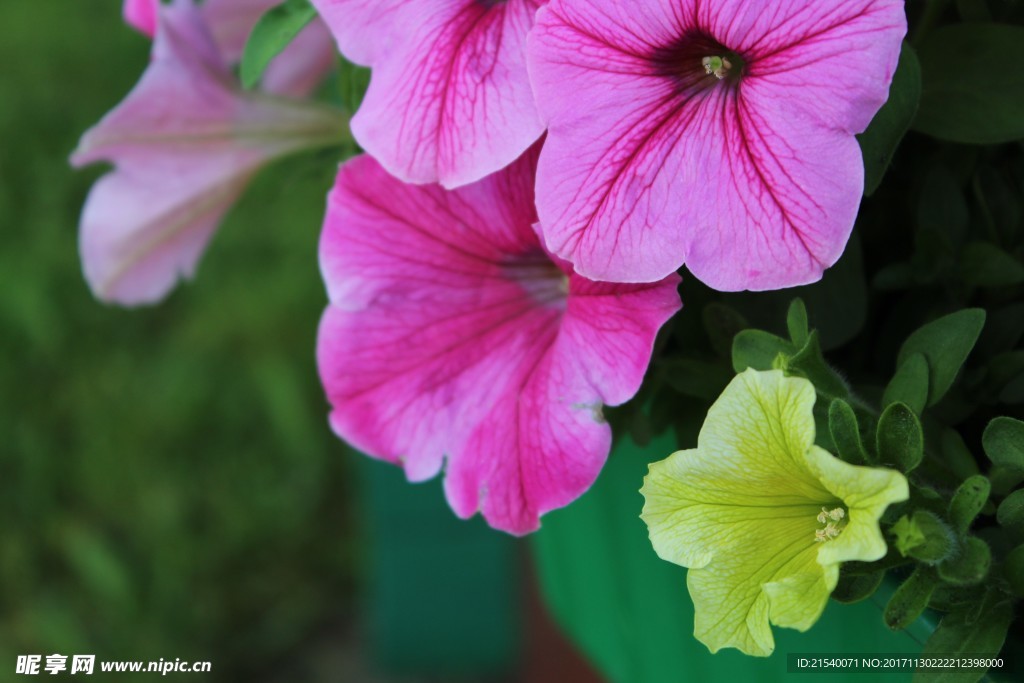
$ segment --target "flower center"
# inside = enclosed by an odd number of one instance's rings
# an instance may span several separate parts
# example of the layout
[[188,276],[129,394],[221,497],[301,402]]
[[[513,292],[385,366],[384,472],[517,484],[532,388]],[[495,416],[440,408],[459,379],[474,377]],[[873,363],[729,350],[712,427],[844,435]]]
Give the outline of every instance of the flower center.
[[564,308],[569,293],[569,278],[546,254],[542,253],[525,255],[502,265],[502,273],[506,278],[516,281],[536,303],[543,305]]
[[842,506],[831,509],[826,507],[822,507],[816,518],[817,522],[823,526],[815,531],[815,542],[826,542],[838,537],[847,524],[847,512]]
[[702,59],[702,65],[707,75],[712,75],[719,80],[724,80],[732,68],[732,64],[728,57],[712,56],[707,56]]
[[649,56],[650,63],[656,75],[671,79],[680,93],[688,95],[710,89],[718,85],[731,88],[739,85],[745,70],[745,61],[741,55],[723,45],[706,33],[692,30],[673,42],[654,49]]

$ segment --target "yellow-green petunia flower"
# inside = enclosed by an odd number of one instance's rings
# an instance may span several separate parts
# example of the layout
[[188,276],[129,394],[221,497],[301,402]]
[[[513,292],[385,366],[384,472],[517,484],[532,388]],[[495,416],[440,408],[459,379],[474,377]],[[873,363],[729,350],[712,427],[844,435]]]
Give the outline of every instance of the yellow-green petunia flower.
[[841,561],[878,561],[887,550],[877,522],[888,504],[908,499],[908,481],[894,470],[849,465],[815,445],[814,388],[806,379],[785,376],[781,371],[746,371],[736,376],[709,411],[695,449],[676,452],[664,461],[652,464],[641,491],[646,501],[642,515],[649,528],[652,544],[660,557],[689,568],[687,585],[695,606],[695,636],[713,652],[731,646],[751,655],[768,656],[775,647],[769,623],[805,631],[818,620],[837,581]]

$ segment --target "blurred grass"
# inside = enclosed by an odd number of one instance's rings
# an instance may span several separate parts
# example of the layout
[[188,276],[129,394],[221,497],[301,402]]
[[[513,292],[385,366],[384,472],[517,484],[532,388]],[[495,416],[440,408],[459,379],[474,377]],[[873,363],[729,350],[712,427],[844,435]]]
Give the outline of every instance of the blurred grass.
[[268,680],[287,671],[287,680],[321,680],[289,656],[300,643],[324,635],[351,609],[354,565],[344,449],[326,427],[324,400],[317,380],[313,353],[317,323],[325,299],[316,264],[316,244],[323,201],[336,161],[330,153],[293,159],[259,178],[215,238],[194,280],[157,308],[128,311],[103,306],[92,298],[79,272],[76,219],[90,185],[104,168],[73,172],[65,162],[80,135],[125,95],[145,68],[149,42],[121,25],[118,2],[19,2],[0,3],[0,64],[0,217],[0,600],[0,671],[12,674],[16,654],[95,654],[101,659],[192,659],[213,661],[213,675],[202,680]]

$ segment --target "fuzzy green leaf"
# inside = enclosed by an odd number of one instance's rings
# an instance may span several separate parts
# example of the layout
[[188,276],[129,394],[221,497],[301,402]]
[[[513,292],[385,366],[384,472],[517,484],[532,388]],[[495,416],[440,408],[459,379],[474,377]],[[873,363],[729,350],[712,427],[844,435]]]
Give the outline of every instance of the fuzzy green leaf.
[[927,404],[929,367],[927,361],[921,353],[912,353],[901,364],[887,386],[883,395],[883,408],[897,402],[902,402],[909,406],[916,414],[920,416]]
[[1008,469],[1019,471],[1024,471],[1024,422],[1008,417],[997,417],[990,422],[983,433],[983,447],[986,454],[992,462]]
[[852,407],[845,401],[841,399],[836,399],[830,404],[828,418],[829,431],[837,451],[837,455],[843,460],[852,464],[861,465],[871,463],[872,459],[864,448],[860,435],[859,423]]
[[1019,597],[1024,597],[1024,545],[1020,545],[1007,554],[1004,563],[1003,571],[1006,579],[1015,595]]
[[921,353],[927,361],[929,368],[929,392],[928,405],[933,405],[939,401],[949,389],[957,374],[977,340],[985,321],[985,311],[981,309],[965,309],[930,322],[917,330],[902,345],[897,361],[897,367],[901,366],[912,354]]
[[1013,492],[1004,499],[997,509],[997,520],[1002,527],[1006,529],[1019,538],[1024,538],[1024,488]]
[[940,578],[949,583],[961,586],[976,585],[982,582],[988,574],[992,559],[990,547],[983,541],[976,537],[968,537],[961,546],[959,552],[938,565],[937,570]]
[[904,557],[912,557],[928,564],[937,564],[952,556],[956,549],[955,536],[948,526],[934,514],[926,510],[916,510],[911,518],[904,516],[892,527],[891,532],[895,539],[895,547]]
[[921,426],[916,414],[904,403],[893,403],[886,408],[879,420],[876,437],[878,459],[881,463],[893,465],[904,472],[910,472],[920,464],[924,454],[924,440]]
[[787,327],[790,338],[794,345],[799,348],[804,346],[807,342],[809,334],[809,328],[807,311],[803,301],[799,298],[795,298],[791,303],[787,313]]
[[839,581],[831,596],[836,601],[845,604],[852,604],[871,597],[880,585],[885,575],[884,571],[878,570],[868,573],[848,573],[841,570]]
[[918,618],[927,606],[936,584],[933,570],[920,565],[897,589],[886,606],[883,618],[887,626],[893,630],[901,630],[905,628]]
[[[942,620],[923,648],[921,658],[935,657],[954,658],[960,655],[974,657],[996,657],[1002,648],[1010,624],[1013,618],[1013,608],[1009,600],[1002,599],[996,592],[987,595],[981,603],[981,613],[976,617],[967,610],[948,613]],[[913,683],[973,683],[981,678],[985,672],[957,670],[943,672],[920,672],[915,674]]]
[[773,368],[774,361],[779,355],[792,356],[796,354],[797,348],[790,342],[767,332],[754,329],[746,329],[736,335],[733,341],[732,352],[732,359],[734,370],[738,373],[748,368],[765,371]]
[[790,358],[788,368],[797,371],[813,383],[818,394],[833,398],[844,398],[849,396],[849,389],[844,380],[828,365],[824,359],[819,340],[818,331],[814,330],[809,335],[803,347],[794,355]]
[[981,511],[988,499],[991,489],[990,481],[984,475],[975,475],[964,481],[956,491],[950,503],[949,512],[949,519],[957,533],[961,535],[965,534],[977,515]]
[[939,454],[948,468],[962,480],[979,473],[978,466],[974,456],[966,445],[961,435],[954,429],[943,428],[939,441]]

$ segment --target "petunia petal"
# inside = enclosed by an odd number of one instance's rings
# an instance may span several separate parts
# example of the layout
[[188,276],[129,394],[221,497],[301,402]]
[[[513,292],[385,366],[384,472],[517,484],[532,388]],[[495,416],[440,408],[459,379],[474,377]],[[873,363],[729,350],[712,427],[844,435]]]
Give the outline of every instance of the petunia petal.
[[422,0],[413,3],[400,0],[312,0],[337,38],[340,51],[352,60],[373,68],[370,88],[351,126],[357,141],[399,179],[415,183],[438,182],[449,188],[473,182],[508,165],[528,148],[543,132],[526,71],[525,42],[541,0],[510,0],[500,3],[485,3],[474,0]]
[[157,29],[157,17],[160,0],[124,0],[123,7],[123,14],[125,22],[146,36],[153,37]]
[[337,137],[341,123],[336,112],[321,107],[239,91],[197,8],[190,2],[179,2],[163,8],[150,66],[129,96],[83,137],[71,160],[76,165],[112,160],[117,168],[94,185],[83,212],[80,239],[85,276],[97,297],[127,305],[150,303],[163,297],[181,277],[190,276],[215,227],[256,170],[275,157]]
[[436,475],[447,458],[445,490],[454,511],[464,517],[480,510],[491,525],[518,534],[537,528],[540,514],[571,501],[589,487],[607,456],[611,434],[600,413],[601,404],[623,402],[638,390],[658,327],[679,307],[675,278],[648,287],[599,287],[565,274],[546,256],[533,230],[532,188],[536,155],[532,152],[505,171],[456,191],[401,184],[367,155],[344,164],[332,193],[321,246],[321,261],[331,301],[321,326],[318,348],[320,371],[332,405],[331,422],[337,433],[367,454],[402,465],[414,482]]
[[[540,13],[529,46],[529,64],[539,108],[550,130],[538,171],[538,208],[548,247],[589,278],[633,282],[655,280],[685,264],[701,280],[719,290],[774,289],[816,281],[841,255],[853,226],[863,187],[863,164],[853,133],[860,132],[885,100],[905,27],[900,0],[859,0],[849,3],[790,0],[765,9],[762,4],[732,0],[722,3],[658,1],[633,14],[611,1],[552,0]],[[674,41],[698,42],[697,35],[741,53],[746,62],[738,82],[716,84],[667,76],[659,54]],[[689,69],[699,69],[698,56],[689,55]]]
[[[709,411],[696,449],[678,452],[663,461],[652,464],[641,491],[646,501],[641,515],[648,526],[653,547],[661,558],[690,568],[687,582],[696,610],[695,635],[713,651],[731,646],[760,657],[772,653],[774,642],[769,624],[807,630],[820,616],[837,581],[839,561],[878,559],[886,552],[877,521],[887,505],[906,498],[906,480],[896,471],[849,466],[814,445],[814,385],[802,378],[785,377],[781,371],[760,372],[748,370],[735,377]],[[845,508],[849,515],[837,536],[819,544],[821,509]]]
[[779,0],[772,3],[771,11],[749,0],[723,0],[715,3],[696,3],[696,24],[736,52],[751,56],[744,82],[770,95],[788,115],[849,133],[861,133],[886,100],[907,26],[903,0]]
[[887,545],[877,524],[888,505],[905,500],[909,497],[908,483],[905,477],[897,471],[879,468],[855,466],[841,461],[819,448],[813,448],[806,454],[808,465],[826,487],[848,507],[849,521],[841,535],[821,548],[819,560],[822,564],[837,563],[853,560],[870,561],[881,559],[887,551]]

